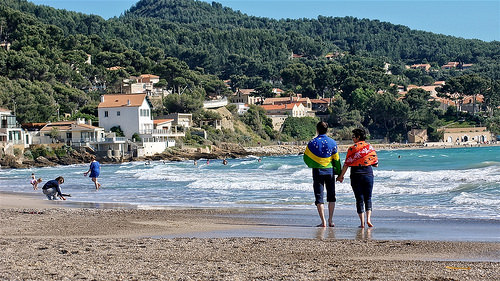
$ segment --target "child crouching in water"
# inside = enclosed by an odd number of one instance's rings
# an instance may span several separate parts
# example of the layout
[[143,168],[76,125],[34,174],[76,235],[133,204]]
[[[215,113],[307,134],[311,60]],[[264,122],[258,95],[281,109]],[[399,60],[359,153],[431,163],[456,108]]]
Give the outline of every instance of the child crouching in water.
[[42,182],[42,178],[35,179],[35,177],[33,173],[32,174],[32,178],[30,182],[32,185],[34,190],[37,190],[38,188],[38,184]]

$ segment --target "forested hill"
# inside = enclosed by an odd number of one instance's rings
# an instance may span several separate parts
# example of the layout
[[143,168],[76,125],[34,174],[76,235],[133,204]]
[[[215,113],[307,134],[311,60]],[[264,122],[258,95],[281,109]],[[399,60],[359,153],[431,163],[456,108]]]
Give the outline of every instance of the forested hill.
[[[314,40],[306,43],[316,44],[315,48],[307,44],[291,49],[296,53],[319,56],[336,49],[347,50],[355,49],[377,56],[384,56],[394,59],[413,60],[419,63],[423,60],[444,62],[446,60],[472,61],[477,55],[490,56],[499,54],[500,42],[492,43],[483,42],[479,40],[470,40],[408,29],[408,27],[375,20],[359,19],[351,17],[337,18],[320,16],[316,19],[303,19],[295,20],[287,19],[279,20],[250,16],[234,11],[215,2],[211,4],[201,1],[185,0],[141,0],[123,15],[129,18],[137,17],[162,19],[171,22],[193,25],[201,29],[210,28],[228,30],[243,28],[249,29],[270,30],[277,33],[294,35],[296,33]],[[321,43],[322,48],[318,48],[317,43]]]
[[[394,84],[405,86],[409,84],[426,85],[460,76],[478,75],[493,83],[500,79],[500,43],[465,39],[413,30],[403,26],[368,19],[320,17],[316,19],[278,20],[249,16],[217,4],[191,0],[141,0],[119,17],[106,20],[100,17],[35,5],[25,0],[0,0],[0,44],[0,107],[15,109],[19,122],[41,122],[58,119],[60,114],[87,114],[95,119],[99,94],[120,92],[123,79],[146,73],[153,73],[161,77],[161,86],[170,91],[184,95],[169,95],[157,115],[173,112],[195,112],[200,109],[204,98],[230,94],[221,79],[231,79],[232,88],[253,88],[263,95],[272,95],[271,88],[277,87],[309,97],[342,95],[345,104],[339,104],[347,118],[330,122],[333,126],[363,125],[382,136],[390,131],[403,136],[409,126],[426,127],[419,122],[406,122],[407,118],[398,116],[387,106],[368,106],[367,102],[373,100],[377,92],[392,93],[387,99],[389,105],[400,105]],[[450,61],[456,61],[474,65],[466,70],[443,70],[440,66]],[[432,70],[406,69],[405,64],[426,63],[431,64]],[[491,107],[497,105],[497,100],[489,97],[484,101]],[[411,111],[404,105],[400,111],[403,115]],[[385,63],[390,64],[391,75],[386,74]],[[328,54],[335,54],[336,58],[329,60],[324,57]],[[291,53],[301,55],[296,59],[291,58]]]
[[[215,2],[209,3],[192,0],[142,0],[134,5],[119,18],[106,21],[96,16],[65,12],[17,0],[5,0],[14,4],[17,8],[35,15],[44,22],[59,26],[68,34],[82,33],[87,35],[97,34],[106,38],[118,38],[128,46],[141,51],[150,46],[164,48],[168,53],[186,60],[192,67],[206,56],[218,52],[225,56],[236,54],[249,58],[264,57],[269,61],[283,60],[283,53],[294,53],[309,56],[319,57],[338,50],[356,52],[363,55],[382,57],[386,57],[392,60],[402,60],[407,63],[435,62],[440,65],[450,61],[459,61],[475,63],[481,58],[491,58],[500,55],[500,42],[486,42],[436,34],[428,32],[412,30],[407,27],[379,21],[347,17],[343,18],[321,17],[317,19],[279,20],[249,16],[233,10]],[[203,61],[203,67],[214,68],[207,61]],[[217,58],[214,62],[224,62]]]

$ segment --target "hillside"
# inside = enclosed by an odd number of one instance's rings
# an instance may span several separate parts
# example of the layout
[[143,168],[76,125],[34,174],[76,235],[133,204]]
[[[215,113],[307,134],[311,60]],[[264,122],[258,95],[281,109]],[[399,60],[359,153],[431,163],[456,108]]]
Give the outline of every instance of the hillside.
[[[231,94],[222,81],[230,78],[233,92],[236,88],[254,88],[260,96],[272,96],[271,88],[275,87],[311,98],[335,96],[338,103],[331,108],[330,125],[347,130],[353,126],[365,126],[378,136],[399,139],[412,127],[438,126],[437,120],[444,114],[429,103],[425,92],[414,93],[414,100],[400,100],[395,85],[430,85],[435,81],[446,81],[463,76],[467,78],[456,82],[482,81],[481,91],[485,96],[484,110],[489,110],[490,116],[497,105],[500,74],[500,42],[483,42],[412,30],[404,26],[366,19],[321,17],[317,19],[277,20],[249,16],[216,3],[188,0],[141,0],[120,17],[105,20],[100,17],[35,5],[25,0],[3,0],[0,9],[0,21],[2,25],[0,40],[4,45],[0,50],[0,106],[15,110],[20,122],[41,122],[58,119],[64,114],[96,120],[96,107],[100,94],[120,92],[123,79],[146,73],[154,73],[162,78],[162,84],[169,91],[180,95],[170,95],[154,113],[161,116],[170,112],[192,112],[197,117],[201,116],[201,105],[204,98]],[[276,136],[264,122],[257,124],[246,117],[248,124],[253,124],[262,137],[272,139]],[[466,69],[445,70],[440,67],[450,61],[462,62],[473,65]],[[407,69],[406,64],[427,63],[431,70]],[[457,87],[449,90],[465,92]],[[255,117],[262,115],[254,110]],[[485,122],[476,118],[473,122]]]
[[[374,20],[360,19],[349,17],[341,18],[321,17],[317,19],[277,20],[248,16],[214,2],[210,4],[201,1],[187,0],[142,0],[125,12],[123,16],[106,21],[99,17],[58,10],[41,6],[36,6],[23,0],[19,1],[7,0],[8,5],[35,16],[44,23],[57,25],[67,34],[98,35],[104,39],[116,39],[128,47],[143,53],[150,47],[162,48],[165,53],[187,62],[191,68],[202,67],[210,73],[216,74],[227,80],[231,74],[251,73],[250,76],[276,77],[291,53],[301,54],[309,57],[321,57],[334,51],[347,51],[366,56],[381,57],[393,62],[401,61],[408,64],[414,63],[431,62],[442,65],[449,61],[461,61],[469,63],[495,65],[500,54],[500,42],[486,42],[459,38],[412,30],[404,26]],[[224,67],[225,64],[239,64],[241,68],[235,71],[233,66]],[[477,71],[487,71],[478,67]]]

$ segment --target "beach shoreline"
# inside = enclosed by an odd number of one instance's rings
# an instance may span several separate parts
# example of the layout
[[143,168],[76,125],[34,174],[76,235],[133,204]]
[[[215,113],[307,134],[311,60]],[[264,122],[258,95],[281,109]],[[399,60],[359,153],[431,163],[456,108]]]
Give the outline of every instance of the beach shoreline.
[[[500,242],[444,241],[426,241],[410,239],[395,240],[391,239],[378,240],[368,236],[368,230],[362,230],[361,234],[347,239],[338,235],[344,229],[355,231],[355,226],[345,226],[339,215],[337,228],[315,228],[307,221],[297,221],[293,217],[298,215],[292,212],[289,217],[265,217],[266,211],[259,210],[174,208],[155,210],[145,210],[125,208],[83,208],[77,204],[68,204],[43,200],[38,195],[28,196],[17,194],[0,193],[0,245],[1,257],[0,280],[35,279],[39,280],[82,279],[107,280],[111,279],[254,280],[284,280],[369,279],[400,280],[403,273],[406,279],[431,280],[496,280],[500,274]],[[278,228],[290,233],[288,238],[274,238],[268,234]],[[300,238],[299,231],[317,233],[313,238]],[[374,237],[382,227],[376,226],[371,233]],[[251,234],[238,236],[230,233],[244,233]],[[383,224],[379,216],[378,223]]]

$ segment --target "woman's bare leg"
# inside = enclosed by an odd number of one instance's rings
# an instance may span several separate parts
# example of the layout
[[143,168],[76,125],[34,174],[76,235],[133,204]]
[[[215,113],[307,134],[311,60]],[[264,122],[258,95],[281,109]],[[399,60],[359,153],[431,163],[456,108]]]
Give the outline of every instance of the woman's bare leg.
[[371,222],[371,210],[367,210],[366,213],[367,220],[367,224],[369,227],[373,227],[373,224]]

